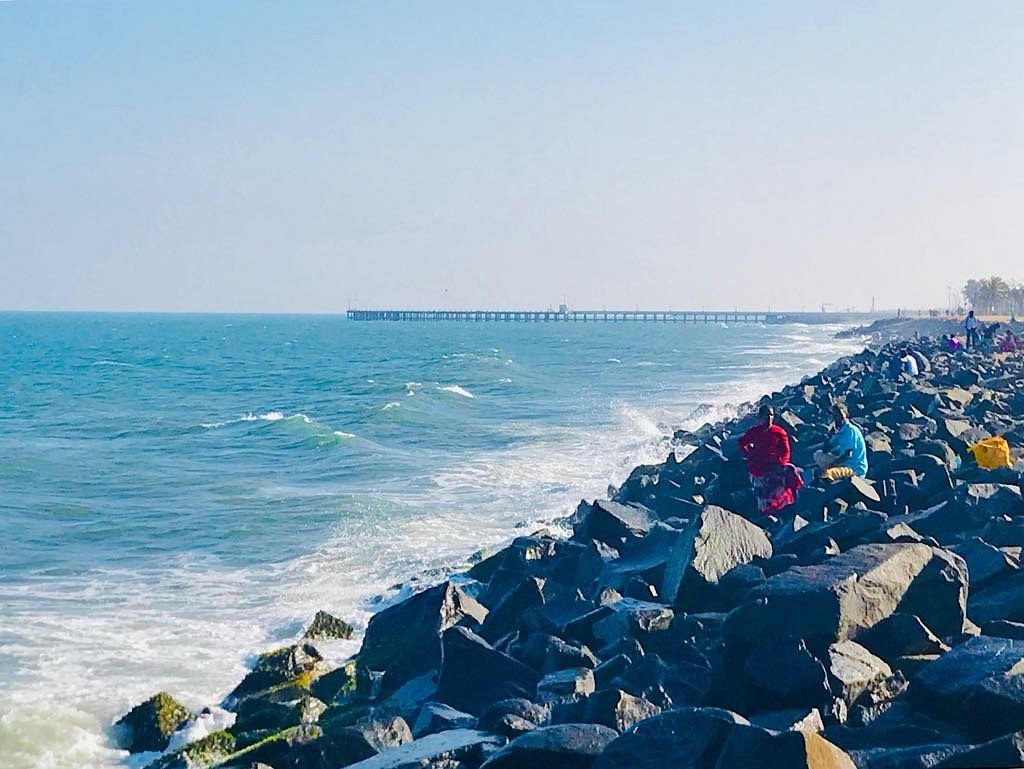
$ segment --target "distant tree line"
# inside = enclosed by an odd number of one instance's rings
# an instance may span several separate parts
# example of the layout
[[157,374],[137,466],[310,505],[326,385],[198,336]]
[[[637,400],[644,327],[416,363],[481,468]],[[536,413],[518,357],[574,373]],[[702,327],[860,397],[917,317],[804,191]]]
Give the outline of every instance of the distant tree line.
[[1004,314],[1018,316],[1024,311],[1024,285],[1012,280],[1007,280],[998,276],[992,276],[987,278],[968,280],[963,288],[962,293],[969,307],[979,314]]

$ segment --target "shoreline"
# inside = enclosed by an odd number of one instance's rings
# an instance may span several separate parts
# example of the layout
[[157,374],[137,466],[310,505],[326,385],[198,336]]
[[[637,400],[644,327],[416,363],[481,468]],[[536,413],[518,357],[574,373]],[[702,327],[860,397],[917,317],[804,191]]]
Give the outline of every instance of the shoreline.
[[[914,723],[920,739],[955,735],[959,741],[935,743],[950,755],[965,755],[989,733],[953,719],[948,732],[933,727],[949,714],[922,706],[919,691],[929,691],[927,666],[1000,636],[969,621],[967,607],[974,587],[985,597],[1010,589],[1024,536],[983,543],[961,556],[962,532],[947,542],[952,508],[999,509],[1004,517],[1022,516],[1020,476],[981,470],[984,480],[1003,479],[988,497],[954,466],[973,430],[1008,417],[978,404],[1009,402],[1019,447],[1024,404],[1004,372],[1021,374],[1020,359],[953,358],[916,343],[935,362],[930,377],[941,392],[878,378],[883,361],[870,350],[840,359],[817,374],[768,396],[794,441],[794,462],[821,431],[822,405],[830,394],[844,396],[877,428],[868,434],[873,486],[845,481],[826,488],[810,483],[793,507],[800,517],[768,538],[750,509],[745,467],[734,452],[735,439],[750,422],[749,414],[676,437],[699,445],[682,459],[636,468],[610,499],[581,504],[572,518],[574,535],[563,540],[540,533],[520,538],[460,576],[390,606],[371,618],[358,660],[330,670],[313,645],[301,643],[265,654],[226,702],[239,714],[234,726],[154,761],[153,767],[218,766],[391,766],[526,766],[558,759],[567,765],[616,767],[676,735],[719,728],[736,751],[802,753],[807,762],[824,750],[840,766],[895,766],[908,756],[886,737],[898,712]],[[844,604],[832,571],[875,574],[898,599],[870,623]],[[795,592],[823,609],[771,613]],[[997,538],[985,529],[999,516],[973,513],[971,530]],[[796,645],[779,628],[799,620],[803,634]],[[783,661],[783,676],[766,675],[766,661]],[[973,563],[985,560],[984,580],[975,584]],[[142,709],[135,717],[154,720],[160,708]],[[773,628],[777,637],[759,638],[753,627]],[[1005,641],[1024,659],[1018,635]],[[837,599],[837,627],[828,618]],[[1017,629],[995,626],[1005,636]]]

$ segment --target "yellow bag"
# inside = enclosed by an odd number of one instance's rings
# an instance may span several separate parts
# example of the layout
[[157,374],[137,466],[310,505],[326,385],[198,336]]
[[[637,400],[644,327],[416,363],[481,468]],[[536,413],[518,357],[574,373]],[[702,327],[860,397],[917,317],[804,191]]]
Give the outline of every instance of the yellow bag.
[[982,440],[969,447],[979,466],[991,469],[1002,467],[1013,467],[1013,462],[1009,444],[1003,437],[993,436]]

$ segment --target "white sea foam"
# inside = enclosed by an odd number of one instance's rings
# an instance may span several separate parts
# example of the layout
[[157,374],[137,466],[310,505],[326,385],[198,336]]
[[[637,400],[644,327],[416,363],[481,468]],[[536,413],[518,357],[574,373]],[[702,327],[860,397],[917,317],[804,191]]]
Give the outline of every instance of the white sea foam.
[[612,357],[607,359],[606,362],[611,363],[622,363],[621,359]]
[[385,404],[380,410],[385,411],[401,407],[401,403],[396,401],[392,401]]
[[469,391],[458,385],[446,385],[438,388],[439,390],[452,393],[467,398],[475,398],[475,395]]

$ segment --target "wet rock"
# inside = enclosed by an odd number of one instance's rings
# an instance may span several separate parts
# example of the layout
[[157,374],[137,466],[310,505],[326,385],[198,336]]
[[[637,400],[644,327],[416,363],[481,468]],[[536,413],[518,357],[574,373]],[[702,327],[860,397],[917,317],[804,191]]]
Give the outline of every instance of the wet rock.
[[374,615],[369,621],[358,660],[358,670],[384,672],[382,692],[394,691],[402,684],[439,666],[441,659],[441,633],[464,620],[483,622],[487,613],[486,609],[462,590],[448,581],[411,597]]
[[325,638],[349,640],[353,637],[354,629],[350,624],[324,611],[318,611],[310,625],[303,634],[303,638],[310,639]]
[[438,680],[435,699],[463,711],[478,715],[494,702],[515,697],[533,698],[539,677],[535,671],[506,654],[496,650],[484,640],[464,627],[453,627],[443,634],[443,660]]
[[720,507],[709,504],[689,526],[679,540],[666,567],[664,591],[664,600],[689,612],[714,610],[718,608],[717,585],[722,576],[737,565],[748,563],[755,558],[771,558],[773,547],[762,529],[739,516]]
[[211,733],[170,753],[163,756],[147,766],[147,769],[207,769],[223,762],[236,751],[236,739],[228,731],[220,730]]
[[558,767],[562,769],[590,769],[596,758],[619,735],[613,729],[596,724],[565,724],[538,728],[517,737],[493,754],[483,765],[484,769],[534,769],[545,766]]
[[152,751],[162,751],[167,748],[170,735],[179,729],[192,717],[190,712],[167,692],[159,692],[148,700],[133,708],[115,723],[119,746],[133,753]]

